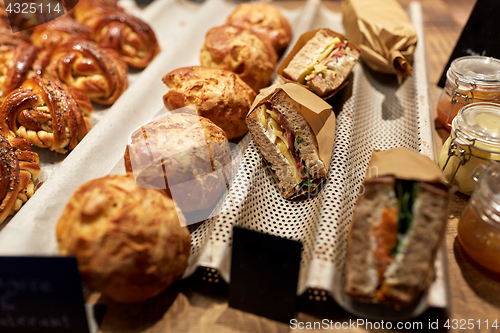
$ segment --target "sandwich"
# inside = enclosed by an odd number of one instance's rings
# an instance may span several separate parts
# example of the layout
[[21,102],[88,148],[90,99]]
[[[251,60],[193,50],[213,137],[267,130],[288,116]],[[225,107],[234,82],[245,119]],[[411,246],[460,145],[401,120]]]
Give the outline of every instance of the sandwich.
[[[341,88],[342,85],[360,56],[360,51],[342,35],[336,33],[328,29],[319,29],[315,33],[295,54],[293,49],[290,56],[294,56],[290,61],[288,57],[284,60],[284,64],[289,61],[280,74],[286,79],[299,83],[306,86],[320,97],[325,98],[330,96],[336,89]],[[312,33],[307,33],[302,37],[306,37]]]
[[[293,99],[283,90],[278,90],[266,98],[262,104],[258,104],[252,108],[251,112],[247,115],[246,122],[250,132],[256,145],[269,167],[269,170],[275,179],[284,198],[289,199],[305,193],[314,191],[325,178],[327,172],[326,161],[322,160],[316,135],[301,111],[302,105]],[[293,84],[289,88],[304,90],[314,98],[318,98],[308,91]],[[333,114],[333,127],[330,131],[335,130]],[[319,102],[324,103],[319,97]],[[327,111],[331,113],[331,109]]]
[[434,275],[434,263],[437,251],[445,232],[447,216],[448,189],[443,183],[399,178],[390,175],[366,180],[363,185],[364,193],[358,199],[351,223],[348,242],[348,251],[345,275],[346,279],[345,290],[346,295],[357,301],[382,304],[398,307],[410,306],[430,284]]

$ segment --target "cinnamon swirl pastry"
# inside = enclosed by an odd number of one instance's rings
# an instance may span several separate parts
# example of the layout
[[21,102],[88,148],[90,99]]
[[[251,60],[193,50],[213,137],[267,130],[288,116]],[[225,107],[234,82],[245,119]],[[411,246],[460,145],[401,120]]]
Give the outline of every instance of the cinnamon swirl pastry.
[[90,40],[90,29],[86,26],[76,21],[68,16],[64,16],[39,26],[35,27],[31,36],[31,40],[34,45],[40,48],[47,49],[54,49],[73,39]]
[[9,33],[11,34],[0,34],[0,102],[10,92],[19,86],[26,78],[38,51],[37,47],[30,45],[29,41],[18,34]]
[[146,68],[160,50],[155,34],[149,25],[140,19],[132,15],[126,13],[112,1],[102,1],[90,0],[78,4],[75,8],[74,13],[77,20],[86,25],[92,30],[92,39],[102,47],[116,50],[122,59],[129,65],[138,68]]
[[57,83],[42,78],[28,79],[18,88],[7,96],[0,110],[0,117],[6,121],[9,129],[21,137],[26,139],[36,146],[60,153],[64,153],[75,148],[87,133],[90,127],[89,118],[93,110],[89,100],[82,94],[75,96],[82,101],[80,105],[70,92]]
[[59,81],[68,86],[79,89],[93,101],[105,105],[112,105],[128,87],[127,72],[127,65],[120,59],[114,50],[103,49],[93,42],[80,40],[72,40],[57,48],[52,54],[49,63],[43,72],[43,76],[47,78]]
[[15,137],[13,133],[8,130],[3,121],[0,121],[1,127],[0,134],[0,223],[4,221],[8,216],[13,214],[21,208],[22,204],[26,202],[34,193],[34,181],[37,179],[40,172],[39,159],[37,154],[31,151],[31,146],[29,142],[21,138]]

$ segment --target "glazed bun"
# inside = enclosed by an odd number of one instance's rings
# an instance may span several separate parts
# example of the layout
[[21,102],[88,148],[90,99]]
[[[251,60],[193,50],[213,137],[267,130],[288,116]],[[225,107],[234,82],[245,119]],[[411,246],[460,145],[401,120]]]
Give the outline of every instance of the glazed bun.
[[241,79],[257,92],[268,84],[277,62],[277,55],[268,37],[243,28],[229,25],[225,25],[213,28],[207,32],[205,40],[201,50],[200,61],[202,66],[229,70],[239,75]]
[[228,139],[236,138],[246,134],[248,130],[244,120],[249,111],[256,94],[243,80],[234,73],[228,70],[195,66],[190,67],[180,68],[167,74],[163,77],[163,81],[170,89],[168,93],[163,96],[165,105],[168,109],[173,110],[191,105],[196,106],[199,115],[209,119],[225,131]]
[[180,210],[176,209],[173,200],[162,191],[139,188],[131,175],[109,175],[102,178],[89,181],[76,190],[66,206],[58,222],[56,232],[60,253],[65,256],[76,256],[80,272],[84,281],[90,288],[101,292],[119,302],[140,302],[158,295],[174,281],[181,276],[186,268],[190,250],[190,234],[185,225],[185,220]]
[[148,123],[132,133],[124,158],[127,172],[132,172],[139,186],[147,188],[165,189],[179,207],[185,212],[191,212],[210,208],[218,199],[226,188],[225,176],[221,169],[225,170],[226,176],[230,175],[231,152],[229,146],[227,137],[223,130],[207,119],[196,114],[182,113],[175,113]]
[[263,3],[245,3],[239,5],[230,15],[226,23],[231,25],[238,26],[255,31],[256,32],[267,36],[270,38],[274,48],[278,54],[282,54],[290,42],[292,34],[290,25],[288,21],[275,6]]

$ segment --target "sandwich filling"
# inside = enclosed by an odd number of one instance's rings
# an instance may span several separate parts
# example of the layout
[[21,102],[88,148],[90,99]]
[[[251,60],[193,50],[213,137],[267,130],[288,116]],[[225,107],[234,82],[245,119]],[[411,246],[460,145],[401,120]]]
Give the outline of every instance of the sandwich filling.
[[384,291],[381,287],[385,279],[386,273],[394,262],[397,255],[405,251],[409,232],[413,223],[415,207],[415,203],[419,192],[418,183],[414,181],[400,180],[396,180],[395,198],[391,198],[386,207],[382,210],[380,218],[373,226],[371,236],[373,257],[377,262],[378,284],[377,299],[384,300]]
[[308,186],[312,186],[312,178],[302,158],[300,150],[302,141],[300,135],[286,117],[268,101],[260,106],[258,113],[258,117],[259,121],[264,128],[264,131],[266,135],[277,147],[286,160],[290,167],[291,172],[296,184]]

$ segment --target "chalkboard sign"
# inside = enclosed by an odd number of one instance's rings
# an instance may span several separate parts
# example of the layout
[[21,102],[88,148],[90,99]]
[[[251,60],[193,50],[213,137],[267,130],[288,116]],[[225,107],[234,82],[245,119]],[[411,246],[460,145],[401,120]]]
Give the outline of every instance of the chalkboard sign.
[[0,333],[28,333],[32,332],[41,333],[49,332],[54,333],[64,332],[81,333],[89,333],[82,292],[80,279],[75,258],[61,257],[0,257]]
[[[496,0],[477,0],[476,4],[448,62],[437,85],[442,88],[445,86],[446,78],[446,71],[450,66],[452,61],[459,57],[466,56],[476,55],[492,57],[500,59],[500,45],[498,37],[498,33],[500,30],[500,22],[499,18],[500,8],[500,1]],[[457,6],[460,4],[451,4]]]

